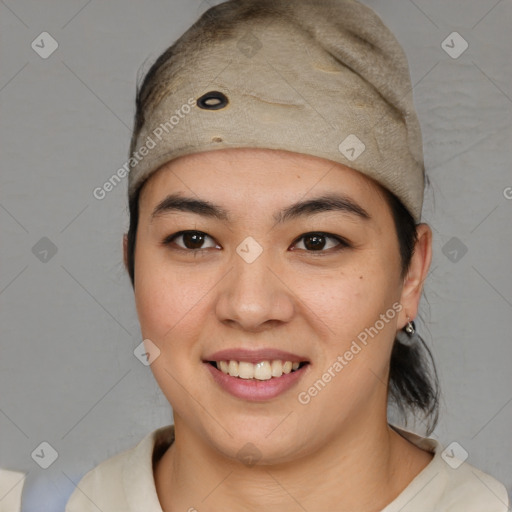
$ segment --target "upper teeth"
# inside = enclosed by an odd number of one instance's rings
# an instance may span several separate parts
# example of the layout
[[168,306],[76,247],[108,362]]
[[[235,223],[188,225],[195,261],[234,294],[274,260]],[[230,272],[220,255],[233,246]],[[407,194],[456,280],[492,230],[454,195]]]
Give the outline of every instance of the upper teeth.
[[273,377],[279,377],[299,368],[300,363],[296,362],[276,360],[268,361],[262,361],[255,364],[250,362],[229,360],[231,361],[217,361],[216,365],[219,370],[228,375],[245,379],[269,380]]

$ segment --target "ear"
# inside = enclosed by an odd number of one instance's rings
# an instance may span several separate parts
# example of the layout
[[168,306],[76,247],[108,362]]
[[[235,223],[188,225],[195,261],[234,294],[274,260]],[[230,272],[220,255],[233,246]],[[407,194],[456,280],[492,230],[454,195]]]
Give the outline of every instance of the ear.
[[399,330],[406,325],[408,316],[412,321],[416,318],[423,288],[423,283],[427,276],[430,267],[432,256],[432,232],[430,228],[427,224],[422,223],[417,226],[417,240],[407,275],[404,281],[400,301],[403,307],[401,311],[398,323]]
[[127,272],[128,272],[128,235],[125,233],[123,236],[123,255],[124,265]]

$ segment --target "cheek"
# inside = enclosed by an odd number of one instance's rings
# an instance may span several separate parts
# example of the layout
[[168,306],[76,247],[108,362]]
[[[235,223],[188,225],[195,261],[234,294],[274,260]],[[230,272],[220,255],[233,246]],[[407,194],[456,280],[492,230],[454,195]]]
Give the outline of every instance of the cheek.
[[[337,410],[342,409],[349,410],[370,397],[374,393],[386,389],[380,384],[386,380],[392,345],[396,330],[396,323],[401,306],[398,302],[400,295],[398,262],[380,252],[375,251],[364,255],[354,264],[346,267],[333,278],[326,280],[314,289],[310,289],[309,304],[311,308],[329,328],[327,338],[323,344],[320,364],[316,368],[310,380],[312,386],[320,380],[329,379],[329,391],[317,400],[317,406],[325,405],[332,402],[338,404]],[[307,287],[304,286],[303,293],[307,294]]]
[[159,251],[153,251],[149,248],[142,247],[136,257],[135,284],[135,301],[143,336],[151,339],[158,345],[165,345],[177,338],[183,339],[184,333],[190,326],[195,324],[194,319],[200,310],[201,301],[207,292],[208,283],[204,276],[199,277],[198,273],[185,269],[172,268]]
[[151,370],[160,388],[173,407],[180,411],[190,406],[184,387],[191,393],[194,384],[189,377],[194,374],[194,368],[200,358],[199,348],[194,341],[200,338],[202,321],[200,317],[205,315],[204,308],[206,304],[204,276],[199,280],[197,273],[171,268],[159,254],[141,245],[141,249],[136,256],[135,302],[143,339],[148,339],[157,346],[160,352],[158,356],[151,365]]
[[[397,270],[394,266],[393,258],[386,258],[378,252],[366,254],[350,265],[333,274],[309,282],[302,280],[298,282],[296,290],[303,300],[318,317],[329,327],[328,334],[329,339],[339,347],[340,341],[344,344],[357,337],[359,333],[372,326],[400,297],[400,290]],[[387,331],[395,329],[390,321],[382,330]]]
[[376,396],[383,396],[386,391],[386,379],[399,309],[397,285],[381,265],[373,264],[345,270],[335,279],[325,280],[313,289],[306,286],[302,289],[302,298],[329,329],[318,353],[318,361],[309,377],[299,391],[298,399],[301,404],[309,404],[310,418],[320,416],[324,421],[336,423],[344,414],[353,414]]

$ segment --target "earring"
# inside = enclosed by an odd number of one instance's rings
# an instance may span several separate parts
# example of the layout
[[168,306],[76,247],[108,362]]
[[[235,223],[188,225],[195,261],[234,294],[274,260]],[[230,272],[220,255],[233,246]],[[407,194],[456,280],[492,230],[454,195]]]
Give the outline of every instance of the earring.
[[396,337],[398,341],[402,344],[407,346],[411,346],[415,345],[418,341],[418,336],[415,324],[413,320],[412,322],[408,316],[408,321],[405,327],[397,332]]

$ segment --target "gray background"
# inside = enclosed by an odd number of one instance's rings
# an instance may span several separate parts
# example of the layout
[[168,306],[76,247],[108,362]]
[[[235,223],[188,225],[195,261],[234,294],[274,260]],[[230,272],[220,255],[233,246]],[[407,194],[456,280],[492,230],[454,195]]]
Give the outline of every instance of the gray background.
[[[133,350],[141,341],[130,283],[122,265],[121,238],[127,227],[126,182],[118,186],[100,202],[91,194],[126,161],[133,114],[136,74],[143,70],[213,3],[185,0],[152,1],[0,0],[1,73],[0,80],[1,127],[0,266],[0,467],[27,472],[24,510],[61,510],[79,478],[103,459],[133,445],[151,430],[172,421],[171,411],[147,368],[134,357]],[[468,462],[497,477],[512,491],[512,378],[511,374],[512,254],[512,194],[511,154],[512,68],[510,63],[512,12],[511,0],[415,0],[368,1],[401,41],[410,61],[415,99],[423,131],[426,167],[432,183],[425,200],[424,218],[434,230],[434,259],[426,286],[419,329],[431,345],[438,366],[443,392],[441,420],[434,434],[445,446],[456,440],[469,454]],[[45,471],[35,463],[30,454],[44,440],[58,451],[58,459]],[[30,46],[43,30],[49,32],[60,46],[51,56],[43,60]],[[450,57],[440,44],[455,30],[470,44],[459,58]]]

